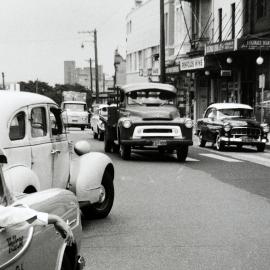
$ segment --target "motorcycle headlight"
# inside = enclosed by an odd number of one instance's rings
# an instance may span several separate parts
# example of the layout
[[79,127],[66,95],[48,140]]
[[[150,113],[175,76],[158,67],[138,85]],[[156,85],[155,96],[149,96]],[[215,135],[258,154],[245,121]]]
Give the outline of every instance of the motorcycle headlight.
[[188,128],[192,128],[193,127],[193,123],[191,119],[187,119],[185,122],[185,126]]
[[270,131],[269,126],[268,124],[263,124],[265,125],[261,125],[263,129],[264,134],[265,133],[269,133],[269,129]]
[[225,124],[224,128],[225,132],[229,132],[231,129],[231,125],[229,124]]
[[127,129],[131,127],[132,123],[129,119],[124,119],[126,120],[123,120],[122,124],[124,128],[128,128]]

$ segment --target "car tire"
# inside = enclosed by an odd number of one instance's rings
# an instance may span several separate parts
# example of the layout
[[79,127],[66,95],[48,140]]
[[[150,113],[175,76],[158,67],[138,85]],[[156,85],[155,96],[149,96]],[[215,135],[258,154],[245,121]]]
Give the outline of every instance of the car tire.
[[111,174],[107,171],[105,171],[102,181],[102,186],[104,189],[104,198],[103,202],[99,203],[92,204],[83,208],[82,209],[83,215],[87,218],[101,219],[107,217],[109,214],[112,208],[114,200],[114,185],[113,180]]
[[201,131],[198,136],[199,140],[199,146],[201,147],[205,147],[207,141],[203,139],[203,136]]
[[181,146],[183,147],[179,147],[176,151],[177,151],[177,160],[181,162],[184,162],[186,160],[188,153],[188,146]]
[[131,155],[131,147],[126,145],[121,144],[120,147],[120,156],[121,156],[123,160],[129,160]]
[[82,126],[81,129],[83,132],[85,130],[85,126]]
[[265,148],[265,144],[261,144],[257,145],[257,152],[264,152]]
[[67,254],[64,254],[61,267],[61,270],[70,270],[74,269],[74,266],[70,260]]
[[216,147],[217,151],[223,151],[224,149],[224,145],[220,140],[220,135],[217,135],[216,138]]

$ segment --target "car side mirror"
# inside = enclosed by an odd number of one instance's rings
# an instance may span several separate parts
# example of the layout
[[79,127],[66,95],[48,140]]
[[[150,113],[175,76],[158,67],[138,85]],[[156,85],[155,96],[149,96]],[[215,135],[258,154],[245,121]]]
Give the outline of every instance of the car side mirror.
[[74,152],[79,156],[86,154],[90,152],[90,143],[88,141],[84,140],[79,140],[81,141],[76,142],[74,146]]

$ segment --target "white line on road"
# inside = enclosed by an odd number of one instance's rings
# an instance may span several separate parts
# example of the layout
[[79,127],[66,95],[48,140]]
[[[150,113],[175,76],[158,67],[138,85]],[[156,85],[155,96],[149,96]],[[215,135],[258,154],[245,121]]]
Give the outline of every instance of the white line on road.
[[207,157],[216,159],[228,162],[243,162],[240,160],[234,159],[218,155],[214,154],[208,154],[200,153],[199,155],[205,156]]
[[194,158],[187,157],[186,160],[187,161],[196,162],[200,161],[198,159],[194,159]]

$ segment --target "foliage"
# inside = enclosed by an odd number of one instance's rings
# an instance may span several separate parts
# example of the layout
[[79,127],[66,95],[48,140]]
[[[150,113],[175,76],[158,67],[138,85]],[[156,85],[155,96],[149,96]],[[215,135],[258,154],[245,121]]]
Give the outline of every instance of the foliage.
[[86,101],[88,106],[90,106],[92,101],[92,97],[90,91],[88,90],[83,86],[79,84],[72,85],[66,84],[57,84],[53,87],[49,85],[45,82],[39,81],[30,81],[28,82],[20,82],[20,87],[21,91],[36,93],[47,96],[48,97],[52,99],[58,104],[59,104],[59,106],[62,101],[62,92],[65,91],[86,92],[87,96]]

